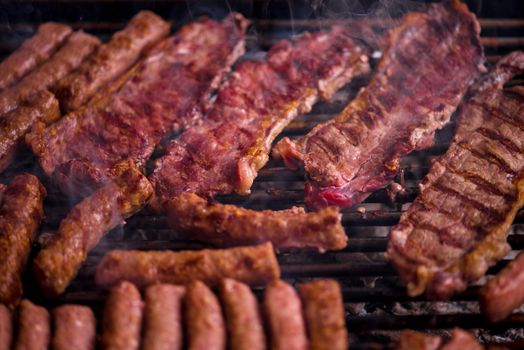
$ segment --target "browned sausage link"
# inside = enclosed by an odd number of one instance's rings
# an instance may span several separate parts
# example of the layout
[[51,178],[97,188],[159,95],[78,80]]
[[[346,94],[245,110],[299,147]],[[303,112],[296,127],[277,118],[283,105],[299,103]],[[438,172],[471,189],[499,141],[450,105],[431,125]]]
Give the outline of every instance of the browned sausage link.
[[291,285],[281,280],[274,280],[266,289],[264,299],[264,308],[270,335],[271,350],[304,350],[308,348],[308,344],[301,303],[299,296]]
[[29,301],[24,299],[20,305],[19,314],[18,333],[15,350],[47,350],[49,346],[51,334],[50,327],[50,317],[48,311],[43,307],[35,305]]
[[6,169],[14,159],[18,150],[23,144],[24,137],[36,123],[42,122],[47,124],[60,118],[61,114],[58,102],[52,93],[45,90],[34,94],[20,106],[7,114],[0,121],[0,172]]
[[266,340],[259,310],[259,306],[256,298],[249,286],[230,278],[222,280],[220,284],[220,293],[222,304],[224,309],[228,333],[229,348],[232,350],[240,350],[244,349],[261,350],[266,349]]
[[36,34],[31,38],[27,40],[14,52],[0,64],[0,91],[6,88],[14,83],[23,76],[27,74],[43,61],[47,60],[60,45],[67,36],[71,33],[72,29],[68,26],[51,22],[40,25]]
[[480,290],[479,296],[482,311],[491,322],[495,322],[503,319],[510,315],[513,310],[524,304],[524,252],[522,252],[493,278],[486,283]]
[[454,328],[451,335],[451,339],[439,350],[483,350],[484,348],[472,334],[463,330],[459,328]]
[[415,331],[410,330],[406,330],[401,332],[400,336],[396,343],[395,350],[438,350],[441,344],[441,339],[439,336],[427,334]]
[[145,293],[144,330],[142,345],[142,350],[176,350],[182,348],[183,335],[182,322],[182,303],[186,287],[166,284],[159,284],[148,287]]
[[0,93],[0,115],[4,115],[18,106],[19,102],[40,91],[50,88],[60,79],[70,72],[77,68],[81,63],[100,43],[99,39],[82,31],[78,31],[70,35],[63,47],[58,50],[51,58],[22,79],[18,84]]
[[187,330],[188,340],[187,342],[189,350],[221,350],[225,349],[226,343],[226,334],[224,322],[220,305],[218,299],[208,287],[202,281],[194,281],[188,285],[185,301],[185,322]]
[[78,305],[64,305],[57,308],[53,311],[54,331],[52,342],[52,346],[53,350],[66,350],[70,349],[81,350],[93,350],[95,346],[96,330],[96,321],[93,312],[89,307]]
[[119,169],[119,173],[115,179],[105,186],[101,188],[75,206],[68,215],[61,223],[58,232],[38,254],[33,264],[37,280],[43,292],[47,295],[54,295],[62,293],[77,273],[90,250],[97,245],[100,239],[109,231],[123,222],[123,220],[139,210],[146,205],[153,192],[152,187],[149,182],[131,162],[124,162]]
[[13,334],[12,315],[9,309],[4,305],[0,303],[0,350],[10,350],[11,348],[12,338]]
[[300,285],[299,289],[304,306],[304,311],[310,343],[310,349],[315,350],[319,349],[326,350],[347,350],[349,345],[348,335],[345,323],[345,312],[340,287],[337,281],[328,279],[318,280]]
[[0,209],[0,302],[12,308],[18,303],[22,295],[22,276],[36,231],[43,217],[43,201],[46,195],[46,191],[40,182],[35,176],[28,174],[22,174],[16,176],[9,184],[4,193],[2,205]]
[[75,71],[59,81],[55,91],[63,107],[68,111],[76,109],[88,101],[102,87],[122,74],[136,62],[142,52],[168,34],[170,25],[158,16],[149,11],[140,11],[123,30],[114,34],[110,41],[100,46],[98,50]]
[[211,286],[217,286],[222,278],[233,278],[253,286],[263,285],[280,276],[279,266],[271,243],[266,243],[258,246],[208,250],[175,252],[169,251],[131,251],[113,250],[106,254],[98,265],[96,273],[96,282],[100,287],[108,288],[123,280],[131,281],[141,288],[157,283],[187,284],[194,279],[198,279]]
[[143,307],[143,303],[139,292],[135,286],[128,282],[124,281],[112,289],[107,299],[103,315],[101,344],[103,349],[120,350],[131,350],[139,348]]

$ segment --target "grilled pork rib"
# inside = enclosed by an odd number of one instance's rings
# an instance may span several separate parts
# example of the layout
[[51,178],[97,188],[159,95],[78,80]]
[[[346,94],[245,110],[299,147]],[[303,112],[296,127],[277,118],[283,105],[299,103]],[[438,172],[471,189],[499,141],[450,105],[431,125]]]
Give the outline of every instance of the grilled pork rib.
[[524,71],[524,52],[515,52],[502,59],[494,70],[473,87],[470,95],[461,106],[456,134],[447,153],[436,160],[422,183],[419,196],[390,233],[387,255],[407,285],[409,295],[417,295],[426,292],[431,298],[446,299],[456,293],[462,291],[471,283],[483,276],[488,268],[504,257],[510,248],[506,241],[507,233],[516,213],[524,204],[524,88],[515,87],[504,90],[503,85],[509,78]]
[[210,91],[216,88],[231,65],[244,52],[244,37],[247,21],[239,14],[232,14],[221,22],[204,19],[186,25],[175,35],[166,39],[152,50],[143,61],[112,86],[113,94],[97,98],[83,108],[67,115],[58,122],[45,129],[41,128],[27,136],[27,140],[39,160],[40,165],[48,176],[52,176],[66,193],[90,192],[114,176],[113,167],[121,161],[129,159],[143,167],[156,146],[164,136],[198,119],[200,107],[210,100]]
[[353,42],[342,28],[336,27],[329,31],[303,35],[291,40],[283,40],[273,46],[264,59],[244,61],[237,66],[235,71],[219,91],[216,101],[199,126],[190,128],[167,146],[167,154],[158,160],[152,177],[157,197],[156,209],[160,209],[163,202],[185,191],[207,196],[211,196],[218,193],[225,194],[235,191],[240,194],[248,194],[259,169],[267,162],[271,144],[275,138],[296,115],[309,111],[319,97],[328,99],[343,85],[354,77],[368,70],[367,58],[362,49]]
[[413,151],[426,148],[432,144],[435,131],[443,127],[449,120],[470,84],[483,69],[484,57],[479,37],[480,27],[474,15],[468,11],[466,6],[457,1],[441,4],[432,4],[426,13],[410,13],[406,15],[400,25],[389,33],[389,41],[371,81],[343,111],[337,118],[315,127],[305,138],[294,141],[285,138],[278,143],[273,154],[282,158],[291,169],[303,166],[309,181],[306,185],[306,202],[312,209],[333,205],[348,207],[363,201],[370,193],[387,185],[397,173],[401,158]]

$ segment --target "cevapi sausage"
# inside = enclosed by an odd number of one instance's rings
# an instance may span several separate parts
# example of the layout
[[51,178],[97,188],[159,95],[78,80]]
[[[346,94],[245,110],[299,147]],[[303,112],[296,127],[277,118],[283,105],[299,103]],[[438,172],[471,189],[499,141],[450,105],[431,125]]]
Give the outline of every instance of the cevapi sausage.
[[89,307],[78,305],[63,305],[53,310],[54,332],[52,342],[52,346],[53,350],[66,350],[70,349],[81,350],[92,350],[95,348],[96,332],[96,320],[92,311]]
[[11,348],[12,338],[13,334],[12,315],[9,309],[4,305],[0,303],[0,350],[10,350]]
[[14,350],[47,350],[49,346],[51,334],[50,327],[50,317],[48,311],[43,307],[35,305],[27,300],[22,300],[19,311],[18,334]]

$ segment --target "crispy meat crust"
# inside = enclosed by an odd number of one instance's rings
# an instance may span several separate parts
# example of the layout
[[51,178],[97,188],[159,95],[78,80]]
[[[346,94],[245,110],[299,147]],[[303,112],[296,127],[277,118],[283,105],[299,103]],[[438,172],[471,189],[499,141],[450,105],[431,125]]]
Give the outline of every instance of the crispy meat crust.
[[304,350],[308,349],[308,343],[305,325],[300,298],[292,286],[281,280],[276,280],[267,286],[264,298],[264,309],[269,332],[271,349],[276,350]]
[[266,342],[263,325],[257,300],[250,287],[245,284],[232,279],[226,278],[221,281],[220,286],[220,295],[225,315],[228,334],[228,342],[230,350],[241,350],[245,349],[258,350],[262,350],[266,349]]
[[43,90],[52,88],[56,82],[79,66],[85,58],[95,50],[99,46],[100,42],[98,38],[80,31],[70,35],[63,46],[57,52],[41,65],[25,77],[16,85],[0,93],[0,116],[14,109],[27,98],[34,94]]
[[140,346],[141,326],[143,315],[143,303],[139,292],[135,286],[131,283],[125,281],[112,288],[106,302],[103,314],[101,344],[103,349],[120,350],[138,350]]
[[20,304],[18,319],[18,334],[14,349],[16,350],[39,349],[43,350],[48,348],[50,344],[51,334],[50,316],[47,310],[43,307],[35,305],[28,300],[24,299]]
[[244,35],[248,23],[240,14],[232,14],[220,22],[204,18],[183,27],[176,34],[164,40],[148,53],[146,57],[122,78],[110,86],[110,91],[101,94],[83,108],[67,115],[58,122],[47,128],[41,126],[27,136],[27,142],[38,157],[41,167],[48,176],[53,176],[60,187],[67,193],[90,192],[114,176],[114,166],[123,160],[131,159],[142,168],[162,138],[197,121],[203,109],[210,101],[211,93],[220,83],[232,64],[244,51]]
[[227,246],[250,245],[271,241],[275,248],[309,248],[321,251],[342,249],[346,247],[348,239],[341,224],[339,211],[335,208],[326,208],[318,212],[306,213],[303,208],[295,207],[286,210],[278,211],[267,210],[261,211],[250,210],[232,205],[226,205],[218,203],[211,203],[194,194],[184,193],[166,202],[166,211],[170,226],[179,231],[185,233],[188,237],[219,246]]
[[18,304],[22,295],[22,274],[25,268],[30,251],[37,229],[40,224],[44,214],[43,203],[47,191],[35,176],[28,174],[22,174],[16,176],[9,184],[3,195],[2,205],[0,209],[0,302],[12,308]]
[[56,295],[62,293],[77,273],[90,250],[94,248],[105,234],[115,227],[123,223],[125,219],[138,211],[146,205],[153,192],[152,186],[146,178],[131,162],[126,162],[119,165],[119,175],[112,181],[77,204],[60,224],[58,231],[43,249],[39,253],[33,263],[36,279],[45,295]]
[[345,323],[345,313],[340,286],[336,280],[324,279],[320,279],[298,286],[304,307],[304,312],[309,340],[309,348],[312,350],[347,350],[349,346],[348,334]]
[[357,75],[367,72],[369,68],[364,50],[353,42],[341,27],[336,27],[329,31],[305,34],[292,40],[284,40],[273,46],[264,59],[245,61],[239,64],[227,82],[221,87],[214,105],[204,118],[201,125],[190,128],[166,147],[166,155],[157,161],[152,177],[157,198],[156,209],[162,209],[161,203],[185,191],[205,196],[235,192],[243,195],[248,194],[259,169],[267,162],[271,145],[275,138],[297,115],[309,111],[318,98],[329,98],[343,85]]
[[332,205],[348,207],[363,201],[370,193],[387,185],[398,172],[401,158],[413,151],[432,146],[434,133],[447,123],[471,83],[483,69],[484,56],[479,36],[480,27],[474,15],[468,11],[466,6],[457,0],[433,5],[425,13],[408,13],[398,27],[390,31],[388,44],[370,82],[344,110],[339,116],[332,120],[316,126],[307,136],[295,142],[285,138],[276,146],[275,156],[281,156],[292,169],[302,164],[309,180],[306,185],[306,204],[312,208],[319,208]]
[[198,279],[212,286],[217,286],[222,278],[233,278],[252,286],[265,285],[272,280],[280,277],[280,269],[271,243],[266,243],[257,246],[207,250],[174,252],[168,251],[131,251],[113,250],[106,254],[98,265],[96,273],[96,283],[100,286],[106,288],[113,286],[120,281],[127,280],[133,282],[140,288],[156,283],[186,284],[193,280]]
[[0,91],[1,91],[13,84],[40,64],[48,59],[58,48],[62,43],[70,34],[73,30],[68,26],[51,22],[40,25],[36,34],[31,38],[25,41],[20,48],[15,51],[0,64]]
[[105,43],[76,70],[59,81],[54,90],[64,109],[70,111],[77,109],[95,95],[98,90],[121,75],[133,65],[144,51],[169,34],[170,25],[151,11],[142,11],[135,15],[124,29],[114,34],[109,42]]
[[53,350],[66,350],[70,349],[81,350],[94,350],[96,337],[96,320],[92,311],[89,307],[78,305],[63,305],[53,310],[53,323],[54,327],[52,343]]
[[187,346],[188,350],[224,350],[226,347],[226,331],[222,312],[218,298],[214,294],[202,281],[194,281],[188,285],[185,300],[185,309],[184,316],[188,337]]
[[518,211],[524,204],[524,90],[521,86],[503,90],[503,85],[512,75],[524,72],[524,52],[514,52],[501,60],[494,71],[483,78],[471,91],[471,95],[461,106],[456,134],[447,153],[435,161],[421,186],[421,191],[417,199],[402,216],[399,224],[391,230],[387,255],[407,285],[409,294],[418,295],[425,291],[432,298],[447,299],[484,275],[488,268],[504,257],[510,248],[506,241],[508,230]]
[[167,284],[156,284],[147,288],[145,292],[144,327],[142,345],[142,349],[147,350],[178,350],[182,349],[183,342],[182,313],[183,299],[186,292],[186,288],[182,286],[171,285]]

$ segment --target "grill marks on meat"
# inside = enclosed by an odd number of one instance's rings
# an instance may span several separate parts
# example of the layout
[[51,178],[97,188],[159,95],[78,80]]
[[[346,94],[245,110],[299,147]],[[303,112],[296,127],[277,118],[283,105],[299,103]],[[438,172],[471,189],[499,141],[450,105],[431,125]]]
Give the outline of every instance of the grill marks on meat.
[[189,129],[166,147],[166,155],[158,160],[152,178],[158,199],[157,208],[161,208],[160,203],[185,191],[207,196],[219,193],[226,194],[235,191],[240,194],[248,194],[257,172],[267,161],[271,143],[282,130],[297,115],[309,111],[319,97],[327,99],[339,88],[354,77],[368,70],[367,58],[360,47],[349,38],[342,28],[336,27],[330,31],[306,34],[291,41],[284,40],[273,46],[264,59],[257,61],[245,61],[239,64],[229,79],[221,88],[213,108],[207,113],[202,124]]
[[53,321],[54,329],[52,343],[53,350],[66,350],[70,349],[81,350],[94,350],[96,337],[96,320],[92,311],[89,307],[78,305],[64,305],[53,310]]
[[197,120],[201,104],[205,105],[210,100],[210,92],[216,88],[231,65],[244,52],[244,37],[247,21],[238,14],[232,14],[221,22],[205,19],[186,25],[175,35],[165,40],[150,51],[146,58],[121,80],[119,87],[110,97],[97,99],[85,107],[68,115],[48,128],[30,134],[27,139],[46,174],[52,175],[63,190],[67,192],[89,191],[114,176],[113,166],[123,160],[131,159],[143,167],[156,146],[164,136]]
[[90,250],[94,248],[106,233],[122,223],[128,217],[132,215],[146,205],[153,192],[152,186],[131,161],[119,165],[119,175],[113,180],[76,205],[61,223],[57,233],[39,253],[35,259],[33,265],[37,280],[45,295],[56,295],[62,293],[77,273]]
[[144,51],[169,34],[170,25],[157,15],[149,11],[142,11],[133,17],[124,29],[114,34],[109,42],[104,44],[75,71],[60,81],[54,90],[64,109],[70,111],[77,109],[89,100],[101,88],[121,75],[133,65]]
[[431,5],[426,13],[411,13],[405,16],[400,26],[389,32],[389,43],[369,85],[333,120],[317,126],[305,137],[295,142],[285,138],[276,147],[274,154],[283,158],[291,169],[303,165],[309,181],[306,185],[306,203],[314,209],[330,205],[349,207],[362,201],[372,192],[387,185],[398,171],[400,159],[412,151],[429,147],[433,142],[434,132],[446,124],[472,81],[483,68],[484,57],[479,37],[480,27],[474,15],[459,1],[452,1],[448,3]]
[[17,175],[10,183],[3,194],[2,204],[0,208],[0,302],[12,308],[19,303],[23,291],[22,284],[22,276],[37,229],[43,217],[43,202],[46,195],[45,189],[35,176],[28,174]]
[[21,302],[19,310],[18,333],[14,349],[16,350],[37,349],[48,349],[50,344],[51,334],[50,316],[47,310],[43,307],[36,305],[25,299]]
[[407,284],[409,295],[417,295],[425,292],[433,298],[445,299],[465,289],[468,284],[483,276],[488,268],[504,257],[510,248],[506,241],[507,233],[516,213],[524,204],[524,113],[524,88],[518,87],[503,90],[503,83],[513,75],[524,71],[524,52],[515,52],[502,59],[495,70],[481,80],[471,91],[471,95],[461,106],[456,134],[449,149],[445,155],[436,160],[421,186],[421,193],[391,232],[387,255]]
[[271,241],[275,248],[307,248],[321,251],[342,249],[346,247],[348,239],[341,224],[339,211],[335,208],[325,208],[318,212],[306,213],[303,208],[297,207],[280,211],[265,210],[261,212],[238,207],[233,205],[226,205],[218,203],[211,203],[195,194],[184,193],[166,202],[166,208],[169,225],[178,231],[187,234],[189,238],[220,246],[227,246],[250,245]]
[[121,281],[130,281],[141,288],[157,283],[187,284],[192,281],[198,279],[211,286],[217,286],[222,278],[233,278],[252,286],[262,286],[274,279],[280,277],[280,270],[271,242],[256,246],[225,249],[205,249],[197,251],[183,251],[179,252],[165,251],[131,251],[113,250],[106,254],[98,265],[95,278],[98,285],[105,288],[111,287]]
[[100,43],[99,39],[82,31],[78,31],[70,35],[63,46],[57,52],[41,65],[25,77],[16,85],[0,93],[0,116],[16,108],[20,102],[26,99],[32,95],[43,90],[52,88],[56,82],[79,66],[85,58],[95,50]]
[[70,34],[72,30],[69,26],[51,22],[40,25],[37,32],[34,36],[27,40],[14,52],[2,62],[0,64],[0,91],[6,89],[50,57]]
[[0,121],[0,172],[6,169],[14,159],[18,150],[23,144],[24,137],[36,123],[49,124],[61,117],[59,103],[51,92],[44,90],[33,95],[27,99],[14,110],[6,114]]

